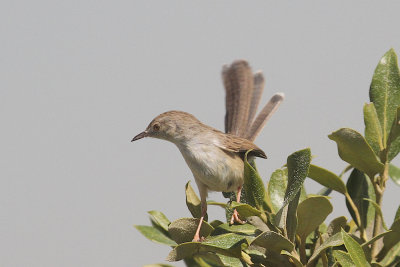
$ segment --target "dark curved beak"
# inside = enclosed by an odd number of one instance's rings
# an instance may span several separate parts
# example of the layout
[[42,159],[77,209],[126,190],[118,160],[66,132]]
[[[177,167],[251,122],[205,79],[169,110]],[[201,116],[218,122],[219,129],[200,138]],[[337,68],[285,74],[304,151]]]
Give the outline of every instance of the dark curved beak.
[[142,132],[134,137],[131,141],[132,142],[143,138],[149,135],[148,134],[145,130],[144,132]]

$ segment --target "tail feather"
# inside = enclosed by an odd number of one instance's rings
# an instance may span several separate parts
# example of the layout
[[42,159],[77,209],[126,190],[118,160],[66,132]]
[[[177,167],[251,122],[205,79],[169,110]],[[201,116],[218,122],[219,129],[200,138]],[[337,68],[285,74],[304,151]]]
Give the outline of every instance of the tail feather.
[[237,60],[229,66],[224,66],[222,73],[226,92],[226,106],[225,129],[226,132],[239,136],[244,136],[245,132],[246,132],[249,109],[253,88],[253,77],[251,69],[247,62],[243,60]]
[[254,80],[253,85],[254,83],[253,91],[249,107],[249,114],[247,122],[246,132],[246,134],[254,119],[261,99],[264,87],[265,81],[264,77],[261,71],[257,71],[254,75],[253,81]]
[[256,117],[257,110],[263,91],[265,80],[261,71],[256,72],[253,76],[252,70],[246,60],[236,60],[230,65],[224,65],[223,67],[222,76],[226,93],[225,132],[253,141],[257,136],[265,125],[268,120],[278,107],[283,100],[284,96],[282,93],[275,94]]
[[284,98],[284,94],[282,93],[277,93],[272,97],[260,112],[248,130],[246,135],[245,138],[253,142],[263,128],[268,120],[277,109]]

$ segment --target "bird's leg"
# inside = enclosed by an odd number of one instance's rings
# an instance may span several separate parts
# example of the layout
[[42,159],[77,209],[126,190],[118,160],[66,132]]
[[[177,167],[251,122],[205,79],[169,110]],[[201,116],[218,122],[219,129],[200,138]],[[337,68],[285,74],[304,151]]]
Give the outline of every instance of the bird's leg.
[[207,201],[206,203],[207,192],[206,190],[199,186],[200,195],[201,201],[201,216],[200,221],[197,228],[196,232],[193,239],[194,242],[200,242],[204,240],[204,237],[200,237],[200,232],[202,223],[207,212]]
[[[232,215],[231,219],[230,224],[234,224],[234,222],[236,222],[240,224],[242,224],[246,223],[239,218],[237,210],[235,209]],[[240,186],[238,187],[237,196],[237,202],[241,202],[240,201],[242,186]]]

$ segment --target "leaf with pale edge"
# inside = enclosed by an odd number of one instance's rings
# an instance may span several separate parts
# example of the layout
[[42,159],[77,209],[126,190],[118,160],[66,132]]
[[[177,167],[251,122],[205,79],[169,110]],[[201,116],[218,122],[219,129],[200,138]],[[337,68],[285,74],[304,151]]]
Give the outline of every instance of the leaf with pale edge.
[[333,208],[331,204],[327,198],[322,196],[312,196],[299,203],[297,210],[297,216],[298,220],[297,233],[304,242],[307,236],[312,232],[322,223],[323,223],[327,216],[332,212]]
[[384,165],[380,162],[378,160],[374,152],[363,136],[355,130],[347,128],[342,128],[328,136],[329,138],[337,143],[339,156],[341,157],[341,159],[347,162],[356,168],[366,173],[370,177],[374,177],[378,173],[382,172]]
[[340,178],[340,177],[333,173],[325,169],[315,165],[311,164],[309,169],[308,176],[308,177],[321,184],[331,189],[341,193],[344,194],[346,193],[346,187],[344,183]]
[[328,238],[317,248],[315,250],[309,260],[307,266],[311,265],[312,261],[314,261],[319,255],[322,252],[326,249],[330,247],[332,247],[339,246],[343,244],[343,241],[341,233],[339,232]]
[[[176,241],[178,244],[192,241],[197,229],[200,219],[194,218],[180,218],[169,225],[168,231],[172,239]],[[203,221],[200,231],[200,237],[208,237],[214,229],[212,226],[205,221]]]
[[154,227],[150,226],[139,225],[135,225],[134,227],[145,236],[145,237],[154,242],[171,246],[175,246],[178,244],[163,233],[159,230]]
[[389,164],[389,176],[395,184],[400,186],[400,168],[399,168],[396,166],[392,164]]
[[366,259],[364,252],[360,244],[355,240],[348,234],[343,230],[341,232],[344,243],[345,246],[349,254],[356,266],[357,267],[365,267],[370,266]]
[[294,249],[294,245],[292,242],[282,235],[278,233],[272,231],[268,231],[260,234],[257,238],[252,241],[250,245],[257,245],[276,252],[280,252],[283,250],[290,252]]
[[259,210],[263,210],[263,207],[265,195],[265,188],[262,180],[260,177],[258,172],[255,167],[255,163],[250,164],[247,160],[247,156],[250,151],[245,154],[244,163],[244,182],[243,187],[246,193],[246,199],[248,203]]
[[333,255],[338,262],[339,262],[342,267],[355,267],[355,265],[351,258],[349,254],[343,251],[339,250],[334,250],[333,253]]
[[228,234],[220,235],[215,237],[211,237],[203,242],[189,242],[181,244],[175,247],[169,254],[166,261],[178,261],[183,259],[192,257],[197,254],[205,253],[209,252],[221,254],[227,256],[241,258],[241,248],[240,244],[246,241],[245,237],[237,234],[230,233]]
[[[375,201],[375,194],[372,183],[370,181],[362,172],[357,169],[353,169],[347,182],[347,190],[350,196],[357,208],[359,212],[362,226],[366,228],[374,221],[375,211],[369,201],[363,200],[366,198]],[[354,221],[358,223],[353,209],[350,204],[346,198],[346,204],[349,211]]]
[[400,106],[400,74],[397,61],[397,56],[393,49],[390,49],[381,59],[376,68],[372,80],[369,93],[370,97],[370,101],[374,103],[376,110],[383,132],[383,142],[386,143],[391,129],[397,108]]
[[364,115],[365,133],[365,137],[367,141],[377,156],[379,156],[381,151],[384,149],[382,131],[381,125],[379,121],[375,107],[373,103],[367,103],[369,104],[365,104],[363,109]]

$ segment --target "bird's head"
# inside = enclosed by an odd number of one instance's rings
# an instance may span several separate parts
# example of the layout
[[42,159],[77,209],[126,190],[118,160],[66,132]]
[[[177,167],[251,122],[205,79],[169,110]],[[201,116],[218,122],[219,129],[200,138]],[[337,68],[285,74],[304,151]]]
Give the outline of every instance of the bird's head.
[[145,137],[151,137],[165,140],[170,141],[174,143],[178,142],[187,138],[189,134],[197,129],[202,124],[192,115],[188,113],[180,111],[169,111],[159,115],[153,119],[145,130],[137,135],[131,140],[132,142],[141,139]]

